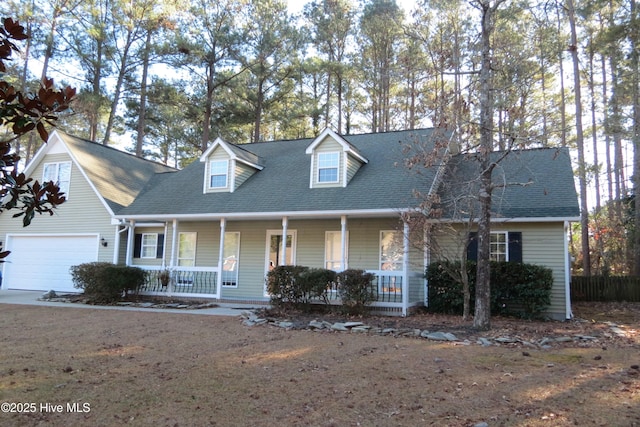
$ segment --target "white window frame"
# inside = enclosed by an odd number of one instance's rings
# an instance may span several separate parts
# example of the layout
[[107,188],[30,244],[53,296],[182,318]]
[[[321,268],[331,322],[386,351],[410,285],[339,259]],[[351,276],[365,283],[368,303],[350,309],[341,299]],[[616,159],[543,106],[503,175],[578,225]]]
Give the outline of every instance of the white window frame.
[[[71,177],[71,161],[63,161],[59,162],[50,162],[44,163],[43,168],[43,177],[42,181],[45,182],[53,181],[55,183],[59,186],[61,192],[65,193],[66,198],[68,199]],[[60,169],[62,165],[68,166],[68,177],[62,181],[60,178]],[[52,170],[52,172],[47,173],[47,172]]]
[[[178,232],[178,249],[176,254],[178,270],[182,267],[195,267],[197,247],[197,232]],[[193,256],[188,258],[186,257],[181,257],[181,248],[183,241],[182,236],[190,235],[194,237],[193,246]],[[193,286],[194,276],[194,272],[188,273],[181,273],[177,281],[176,285],[181,286]],[[192,261],[189,263],[184,264],[184,261]]]
[[[496,232],[491,231],[490,236],[490,261],[509,261],[509,245],[508,232],[504,231]],[[499,250],[503,247],[503,251]],[[499,239],[502,237],[502,240]]]
[[[403,233],[397,230],[380,230],[379,249],[379,264],[380,270],[387,271],[402,271],[404,266],[404,262],[403,258],[404,256]],[[390,234],[398,236],[397,240],[400,243],[398,252],[400,256],[399,260],[394,260],[384,256],[386,251],[383,246],[383,243],[385,238],[385,234]],[[389,266],[394,268],[388,268]]]
[[[158,242],[158,233],[142,233],[140,245],[140,259],[153,259],[157,258]],[[145,241],[147,237],[153,238],[151,243]],[[147,251],[148,250],[151,252],[147,253]]]
[[[228,188],[229,182],[229,160],[225,159],[223,160],[217,159],[209,161],[209,179],[208,184],[209,188],[214,189],[221,189]],[[224,185],[216,185],[214,186],[212,182],[214,177],[224,177]],[[224,173],[221,171],[224,170]]]
[[[325,231],[325,251],[324,268],[338,272],[340,272],[343,258],[342,249],[342,233],[339,229],[338,231]],[[349,232],[347,230],[346,235],[346,245],[344,257],[345,265],[348,265]],[[334,268],[330,267],[335,264]],[[334,256],[331,256],[333,252]]]
[[[320,152],[317,156],[317,182],[320,184],[334,184],[340,182],[340,152]],[[335,180],[325,180],[321,179],[321,171],[333,170],[334,168],[336,172],[335,176],[336,176]],[[330,162],[328,163],[327,157],[331,157]],[[335,155],[335,166],[333,158]]]
[[[222,275],[222,287],[229,288],[238,288],[239,255],[240,247],[240,232],[226,232],[225,230],[224,237],[225,246],[223,250],[223,264],[221,273]],[[237,236],[235,240],[237,243],[234,248],[228,248],[226,243],[230,241],[231,234]],[[232,249],[232,253],[228,253],[226,249]]]

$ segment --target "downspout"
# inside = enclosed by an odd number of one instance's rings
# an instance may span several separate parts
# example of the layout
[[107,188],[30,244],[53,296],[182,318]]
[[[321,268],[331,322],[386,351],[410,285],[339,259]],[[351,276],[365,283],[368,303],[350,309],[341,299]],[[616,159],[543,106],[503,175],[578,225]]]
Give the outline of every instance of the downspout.
[[570,261],[570,257],[568,245],[568,238],[569,222],[565,220],[564,225],[564,235],[565,273],[565,317],[567,320],[573,318],[571,303],[571,291],[570,286],[571,280]]
[[219,250],[218,265],[217,288],[217,298],[219,299],[221,298],[222,278],[224,262],[224,248],[225,240],[226,222],[226,218],[220,218],[220,229]]

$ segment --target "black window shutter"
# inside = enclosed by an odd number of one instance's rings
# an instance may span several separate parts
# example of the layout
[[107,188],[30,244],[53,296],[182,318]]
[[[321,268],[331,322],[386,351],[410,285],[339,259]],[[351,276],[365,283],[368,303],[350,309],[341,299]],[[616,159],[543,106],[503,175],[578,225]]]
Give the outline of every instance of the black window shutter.
[[508,232],[508,241],[509,261],[512,262],[522,263],[523,260],[522,255],[522,232]]
[[157,258],[162,258],[163,256],[164,242],[164,234],[158,234],[157,243],[156,259]]
[[142,234],[135,234],[134,245],[134,252],[133,257],[136,258],[140,258],[141,254],[142,240]]
[[469,241],[467,249],[467,260],[470,261],[477,261],[478,246],[477,237],[478,233],[476,232],[470,232],[469,235]]

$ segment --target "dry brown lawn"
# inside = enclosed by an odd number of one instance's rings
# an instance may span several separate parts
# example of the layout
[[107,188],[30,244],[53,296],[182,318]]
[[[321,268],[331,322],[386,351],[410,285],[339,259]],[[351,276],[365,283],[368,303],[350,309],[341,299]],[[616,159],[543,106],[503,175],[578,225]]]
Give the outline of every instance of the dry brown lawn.
[[[472,343],[468,345],[435,342],[417,338],[282,329],[272,326],[243,326],[240,318],[201,315],[4,305],[0,305],[0,400],[3,404],[0,425],[5,426],[379,426],[473,426],[484,421],[490,426],[640,426],[640,304],[583,304],[575,307],[577,316],[588,321],[554,322],[531,322],[494,318],[492,332],[478,335],[456,317],[423,314],[405,319],[368,318],[364,322],[450,331]],[[532,343],[544,337],[571,336],[577,334],[597,336],[597,340],[556,343],[545,349],[520,343],[484,347],[475,343],[477,337],[513,336]],[[626,337],[615,335],[604,321],[616,321]]]

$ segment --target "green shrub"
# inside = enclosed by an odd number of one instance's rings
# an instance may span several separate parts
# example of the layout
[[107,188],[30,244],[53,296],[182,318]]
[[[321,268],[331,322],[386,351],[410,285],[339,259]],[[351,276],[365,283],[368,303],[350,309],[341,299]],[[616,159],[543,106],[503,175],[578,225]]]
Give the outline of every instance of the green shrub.
[[337,275],[338,283],[338,292],[342,302],[343,308],[351,314],[362,314],[371,303],[375,300],[376,296],[372,286],[375,275],[358,269],[347,269]]
[[144,270],[136,267],[120,266],[104,262],[91,262],[70,267],[70,270],[75,288],[82,289],[90,302],[97,303],[112,303],[119,300],[129,292],[137,292],[144,285],[146,277]]
[[302,299],[303,293],[299,284],[301,273],[309,269],[303,266],[284,265],[275,267],[267,274],[267,289],[271,297],[271,303],[276,306],[289,305],[297,305]]
[[[517,315],[529,318],[539,317],[550,304],[550,296],[553,283],[553,275],[550,269],[538,265],[507,262],[491,262],[491,312],[495,315]],[[459,268],[459,262],[442,261],[431,263],[426,270],[426,277],[428,282],[429,311],[453,314],[462,314],[463,306],[462,285],[451,277],[447,272],[454,268]],[[467,266],[471,296],[471,310],[474,309],[476,269],[476,262],[468,261]]]
[[337,273],[331,270],[320,268],[310,268],[300,273],[298,285],[300,285],[303,297],[301,303],[306,304],[310,304],[312,300],[320,300],[327,304],[328,304],[327,291],[331,289],[332,285],[337,279]]
[[[462,284],[458,281],[454,280],[448,272],[459,269],[460,262],[433,262],[427,267],[426,274],[428,282],[428,307],[430,311],[448,314],[461,314],[463,311],[463,289]],[[473,308],[473,303],[475,288],[476,264],[471,261],[467,261],[467,272],[469,280],[471,296],[471,303]]]
[[328,303],[326,295],[331,283],[336,281],[336,274],[334,271],[318,268],[310,268],[303,266],[277,266],[267,274],[267,289],[271,296],[271,303],[276,306],[291,306],[297,308],[308,309],[313,300],[320,300]]

